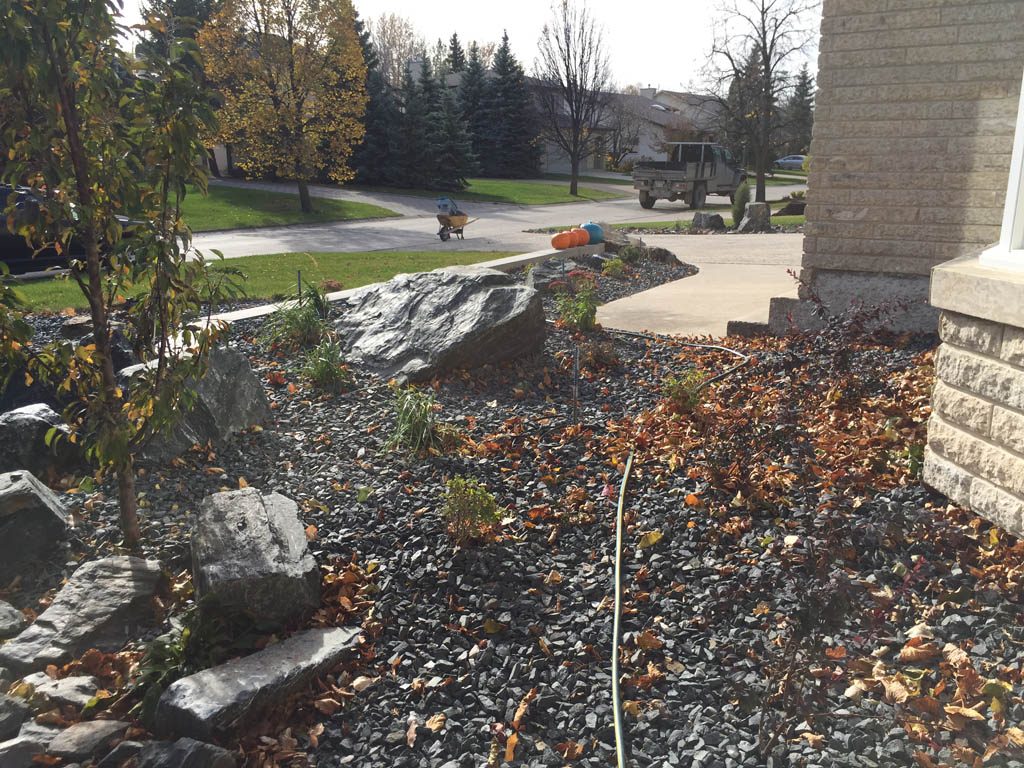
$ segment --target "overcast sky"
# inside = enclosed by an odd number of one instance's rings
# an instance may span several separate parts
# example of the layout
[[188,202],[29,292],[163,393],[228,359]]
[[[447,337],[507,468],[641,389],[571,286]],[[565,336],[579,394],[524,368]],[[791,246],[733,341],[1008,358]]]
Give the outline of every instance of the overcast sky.
[[[708,0],[588,0],[587,5],[603,28],[614,79],[619,86],[633,84],[648,85],[670,90],[684,90],[700,82],[702,70],[707,63],[715,28],[723,22],[715,12],[716,1]],[[532,68],[542,27],[550,17],[550,0],[444,0],[354,0],[357,11],[364,20],[390,13],[407,17],[431,45],[439,38],[447,41],[454,30],[465,44],[472,40],[483,42],[500,40],[503,30],[507,30],[513,50],[527,71]],[[125,22],[137,22],[140,0],[125,0]],[[811,71],[816,70],[816,50],[809,50]],[[808,20],[809,26],[817,31],[818,18]]]

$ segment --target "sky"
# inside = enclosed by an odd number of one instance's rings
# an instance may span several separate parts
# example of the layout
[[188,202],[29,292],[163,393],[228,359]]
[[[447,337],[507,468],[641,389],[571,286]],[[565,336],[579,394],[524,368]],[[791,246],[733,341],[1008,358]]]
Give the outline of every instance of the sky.
[[[602,27],[615,84],[621,87],[633,84],[671,90],[690,90],[698,88],[708,61],[715,30],[724,22],[714,8],[719,4],[711,0],[585,0],[592,15]],[[514,52],[528,73],[532,68],[542,27],[550,18],[550,0],[358,0],[353,0],[360,17],[366,20],[388,13],[394,13],[409,19],[430,45],[440,38],[447,41],[454,30],[465,44],[472,40],[483,42],[500,40],[503,30],[507,31]],[[124,22],[133,23],[138,20],[140,0],[125,0]],[[813,73],[816,69],[816,50],[809,50],[808,63]],[[817,31],[818,22],[817,18],[807,21]]]

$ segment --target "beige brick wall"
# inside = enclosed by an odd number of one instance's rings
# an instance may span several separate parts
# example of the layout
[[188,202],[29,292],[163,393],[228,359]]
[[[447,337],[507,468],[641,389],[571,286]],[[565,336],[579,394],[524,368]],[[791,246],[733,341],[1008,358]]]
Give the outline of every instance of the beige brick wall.
[[998,240],[1024,55],[1024,0],[826,0],[823,8],[816,107],[803,264],[804,268],[926,276],[932,266]]
[[1024,358],[1022,346],[1024,329],[950,312],[942,312],[939,325],[942,342],[936,362],[936,384],[933,394],[933,414],[929,424],[924,473],[925,482],[957,503],[968,507],[1019,535],[1024,534]]

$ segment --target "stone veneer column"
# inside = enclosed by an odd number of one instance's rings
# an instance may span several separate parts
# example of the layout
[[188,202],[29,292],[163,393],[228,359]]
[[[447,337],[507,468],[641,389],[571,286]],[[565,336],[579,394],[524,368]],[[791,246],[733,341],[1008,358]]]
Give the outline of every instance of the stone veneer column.
[[975,257],[966,257],[933,269],[930,302],[941,310],[940,323],[941,344],[936,359],[936,381],[925,456],[924,481],[956,503],[969,508],[1019,536],[1024,534],[1024,273],[986,267]]

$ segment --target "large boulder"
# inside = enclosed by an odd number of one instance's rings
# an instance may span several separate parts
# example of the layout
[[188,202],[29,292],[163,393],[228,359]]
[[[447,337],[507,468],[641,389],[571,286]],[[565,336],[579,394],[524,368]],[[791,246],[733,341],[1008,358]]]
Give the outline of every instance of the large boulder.
[[51,664],[59,665],[90,648],[111,651],[120,649],[135,626],[151,622],[153,617],[152,599],[162,581],[162,571],[159,562],[124,556],[114,556],[86,563],[77,569],[50,605],[34,623],[13,639],[0,646],[0,664],[22,674],[42,669]]
[[[155,436],[143,448],[141,457],[152,462],[166,461],[190,449],[193,445],[211,443],[216,447],[236,433],[267,420],[270,415],[269,405],[261,384],[253,372],[246,357],[240,351],[220,346],[211,353],[206,373],[194,386],[195,401],[192,407],[175,426],[164,434]],[[130,388],[134,378],[141,375],[146,367],[156,365],[152,362],[126,367],[117,374],[124,386]]]
[[540,350],[546,333],[541,296],[534,289],[518,284],[508,275],[489,269],[455,267],[423,273],[398,275],[388,282],[365,287],[338,304],[343,314],[336,324],[349,358],[387,379],[424,380],[451,369],[468,368],[505,361]]
[[24,567],[41,558],[51,550],[65,537],[68,525],[66,510],[53,492],[27,471],[0,473],[0,584],[6,584],[22,571]]
[[313,679],[335,667],[356,649],[360,632],[359,628],[328,628],[307,630],[253,654],[178,680],[166,689],[159,700],[156,716],[157,729],[162,733],[188,736],[198,739],[225,738],[259,719],[268,709],[278,705],[292,694],[305,688]]
[[737,232],[748,233],[767,231],[770,227],[770,208],[767,203],[753,202],[746,205],[744,215],[737,228]]
[[193,572],[195,587],[200,598],[212,598],[218,610],[246,614],[264,624],[282,624],[289,619],[312,610],[320,604],[320,580],[318,566],[308,549],[306,536],[295,502],[278,494],[261,495],[257,489],[248,488],[209,495],[201,504],[192,539]]
[[[0,472],[26,470],[41,478],[56,477],[74,468],[82,459],[77,447],[68,440],[69,430],[62,418],[48,404],[36,403],[11,410],[0,415]],[[58,434],[49,447],[46,443],[46,434],[53,428]]]

